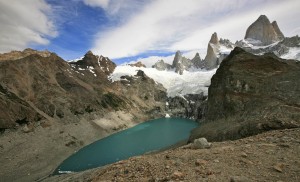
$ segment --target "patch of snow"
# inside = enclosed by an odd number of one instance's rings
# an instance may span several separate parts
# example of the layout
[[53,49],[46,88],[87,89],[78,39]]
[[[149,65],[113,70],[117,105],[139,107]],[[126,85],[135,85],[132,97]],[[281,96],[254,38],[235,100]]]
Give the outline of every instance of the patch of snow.
[[169,104],[170,103],[166,102],[166,106],[169,106]]
[[101,67],[100,64],[100,58],[103,58],[99,56],[97,61],[99,66],[100,67]]
[[223,54],[229,55],[230,53],[233,49],[231,49],[225,46],[221,45],[219,49],[219,51],[222,55]]
[[243,39],[242,41],[249,47],[251,47],[251,49],[263,49],[268,47],[272,47],[278,44],[280,41],[275,42],[271,44],[263,46],[261,45],[262,43],[261,41],[253,39]]
[[83,59],[85,57],[81,57],[76,59],[71,60],[67,60],[67,62],[76,62]]
[[80,68],[79,66],[78,70],[82,71],[86,70],[84,68]]
[[281,58],[286,59],[294,59],[300,61],[300,47],[291,47],[293,48],[289,48],[289,52],[281,56]]
[[108,77],[112,82],[119,81],[121,76],[127,75],[132,76],[136,75],[138,69],[144,71],[144,73],[155,81],[163,85],[167,89],[167,93],[169,97],[173,97],[182,95],[191,94],[198,94],[202,92],[206,95],[208,94],[208,86],[210,85],[210,81],[211,77],[216,73],[216,69],[211,70],[207,71],[208,70],[188,71],[184,71],[182,75],[177,74],[173,71],[160,71],[154,68],[145,68],[133,67],[126,65],[122,66],[117,66],[113,73]]
[[94,67],[92,66],[88,66],[87,69],[96,77],[97,76],[94,70]]
[[165,118],[170,118],[170,115],[166,113]]

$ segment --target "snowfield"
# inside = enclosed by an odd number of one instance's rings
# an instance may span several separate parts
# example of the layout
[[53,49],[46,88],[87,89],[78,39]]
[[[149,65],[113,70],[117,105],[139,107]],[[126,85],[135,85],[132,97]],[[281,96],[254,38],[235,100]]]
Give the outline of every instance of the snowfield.
[[138,70],[142,70],[145,74],[151,78],[156,82],[160,83],[167,89],[167,93],[169,97],[182,96],[188,94],[198,94],[202,92],[206,95],[208,94],[208,87],[210,83],[212,76],[216,73],[216,69],[211,70],[207,71],[207,70],[184,71],[182,76],[176,73],[175,74],[174,70],[166,71],[160,71],[154,68],[146,68],[134,67],[126,65],[117,66],[113,73],[108,77],[113,81],[119,81],[121,76],[126,75],[135,76]]
[[294,59],[300,61],[300,47],[292,47],[294,48],[289,48],[289,52],[286,54],[282,56],[281,57],[281,58],[286,59]]

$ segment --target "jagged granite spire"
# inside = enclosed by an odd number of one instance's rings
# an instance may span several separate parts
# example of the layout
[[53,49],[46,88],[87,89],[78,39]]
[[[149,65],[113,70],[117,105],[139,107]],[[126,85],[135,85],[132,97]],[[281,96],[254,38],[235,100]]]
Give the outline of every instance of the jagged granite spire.
[[266,15],[261,15],[256,21],[249,26],[246,32],[245,39],[252,39],[257,40],[261,42],[261,45],[268,45],[281,40],[285,37],[284,36],[280,30],[276,22],[272,22],[274,23],[272,25]]

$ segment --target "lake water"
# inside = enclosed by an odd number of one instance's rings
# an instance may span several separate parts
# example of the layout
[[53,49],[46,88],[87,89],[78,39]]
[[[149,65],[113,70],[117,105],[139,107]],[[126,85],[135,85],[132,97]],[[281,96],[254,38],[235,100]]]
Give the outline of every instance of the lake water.
[[179,118],[161,118],[159,119],[151,120],[111,135],[105,138],[99,140],[83,148],[69,157],[55,170],[54,174],[57,174],[81,171],[113,163],[122,160],[127,159],[130,157],[140,155],[145,153],[162,149],[170,146],[184,140],[188,139],[191,130],[198,126],[198,123],[192,120]]

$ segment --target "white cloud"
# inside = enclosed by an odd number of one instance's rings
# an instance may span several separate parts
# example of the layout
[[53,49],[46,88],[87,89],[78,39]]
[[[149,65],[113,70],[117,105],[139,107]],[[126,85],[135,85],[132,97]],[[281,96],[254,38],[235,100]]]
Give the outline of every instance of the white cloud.
[[96,7],[100,7],[104,9],[106,9],[108,7],[110,0],[83,0],[84,3],[89,6]]
[[[98,33],[92,50],[96,53],[115,58],[134,56],[144,52],[156,50],[165,50],[170,51],[183,50],[187,51],[192,50],[206,48],[208,42],[212,33],[217,32],[219,37],[228,38],[233,41],[242,39],[248,26],[257,19],[260,14],[266,14],[271,20],[276,20],[284,33],[288,35],[293,31],[299,30],[300,23],[297,19],[291,17],[299,17],[300,14],[298,10],[300,3],[296,0],[289,0],[285,1],[275,0],[255,0],[251,1],[237,0],[213,0],[209,1],[199,0],[154,0],[143,2],[130,18],[121,20],[123,23],[114,27],[108,27],[106,31]],[[119,9],[128,5],[128,1],[121,1],[118,4]],[[108,7],[107,11],[111,11]]]
[[49,43],[48,37],[53,37],[57,36],[53,22],[48,18],[47,14],[51,12],[51,7],[43,0],[28,0],[25,2],[21,3],[17,0],[0,0],[0,22],[1,26],[0,31],[0,52],[5,52],[13,50],[20,50],[25,48],[32,44],[36,44],[45,45]]

